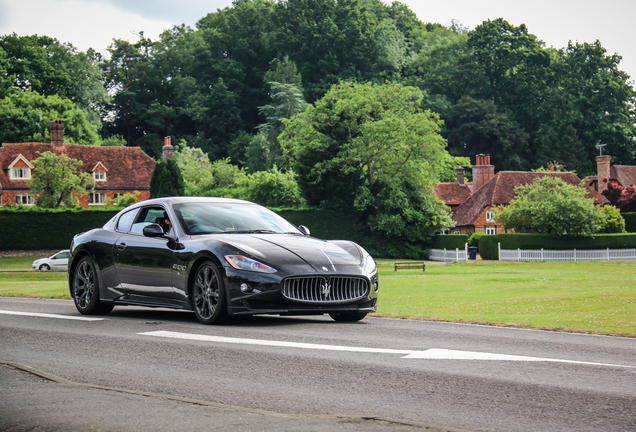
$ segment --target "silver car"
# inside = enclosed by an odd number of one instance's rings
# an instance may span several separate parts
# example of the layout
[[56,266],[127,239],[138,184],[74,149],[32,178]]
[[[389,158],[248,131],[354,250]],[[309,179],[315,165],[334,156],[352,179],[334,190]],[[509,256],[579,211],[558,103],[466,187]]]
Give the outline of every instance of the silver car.
[[69,250],[63,250],[47,258],[44,258],[33,261],[32,266],[33,270],[47,271],[52,270],[62,270],[66,271],[68,267],[68,260],[70,255]]

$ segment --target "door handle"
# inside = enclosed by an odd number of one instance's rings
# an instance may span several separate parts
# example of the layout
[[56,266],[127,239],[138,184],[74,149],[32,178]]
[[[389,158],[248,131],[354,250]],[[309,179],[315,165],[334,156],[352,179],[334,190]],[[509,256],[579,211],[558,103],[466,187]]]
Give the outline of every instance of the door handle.
[[117,244],[117,248],[121,251],[123,251],[127,246],[126,244],[122,242],[122,243]]

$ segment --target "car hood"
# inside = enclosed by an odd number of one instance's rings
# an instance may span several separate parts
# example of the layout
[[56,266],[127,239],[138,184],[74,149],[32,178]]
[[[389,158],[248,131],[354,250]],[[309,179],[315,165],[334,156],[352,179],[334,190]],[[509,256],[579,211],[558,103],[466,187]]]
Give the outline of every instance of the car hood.
[[362,256],[358,248],[351,242],[345,242],[349,247],[345,250],[341,245],[310,237],[281,234],[220,234],[213,237],[223,237],[223,241],[254,256],[267,261],[274,260],[284,260],[290,263],[298,259],[313,266],[359,266],[362,260]]

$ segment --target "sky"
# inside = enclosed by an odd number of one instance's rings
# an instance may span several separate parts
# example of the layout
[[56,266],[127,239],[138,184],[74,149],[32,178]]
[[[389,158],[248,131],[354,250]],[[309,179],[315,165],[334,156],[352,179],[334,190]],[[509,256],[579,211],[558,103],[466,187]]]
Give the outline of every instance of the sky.
[[[569,42],[593,42],[598,39],[610,54],[617,53],[623,57],[619,67],[632,77],[632,84],[636,79],[636,0],[606,0],[602,2],[574,0],[439,0],[402,0],[422,21],[448,25],[455,19],[463,26],[472,30],[483,21],[502,17],[515,26],[526,24],[528,31],[536,36],[549,47],[562,48]],[[10,0],[0,0],[0,35],[15,33],[20,36],[36,34],[51,36],[62,42],[69,42],[83,52],[90,47],[104,55],[113,38],[136,41],[138,32],[143,31],[145,36],[154,39],[164,30],[183,23],[193,28],[198,20],[207,14],[231,5],[232,0]]]

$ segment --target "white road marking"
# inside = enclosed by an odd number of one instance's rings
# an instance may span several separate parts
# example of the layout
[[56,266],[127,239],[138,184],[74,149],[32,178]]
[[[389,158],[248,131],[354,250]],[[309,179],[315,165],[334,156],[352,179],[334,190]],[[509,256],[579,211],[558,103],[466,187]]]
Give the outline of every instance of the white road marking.
[[75,320],[86,321],[98,321],[106,319],[104,318],[97,318],[78,316],[72,316],[52,314],[43,313],[27,312],[10,311],[6,310],[0,310],[0,314],[15,315],[26,316],[39,317],[61,319]]
[[390,349],[344,346],[267,340],[225,337],[165,331],[140,332],[140,335],[179,339],[193,340],[219,343],[252,345],[322,350],[365,353],[392,354],[398,354],[407,359],[459,360],[480,360],[534,362],[557,362],[575,364],[618,367],[636,368],[632,366],[556,359],[511,355],[432,348],[425,351]]

